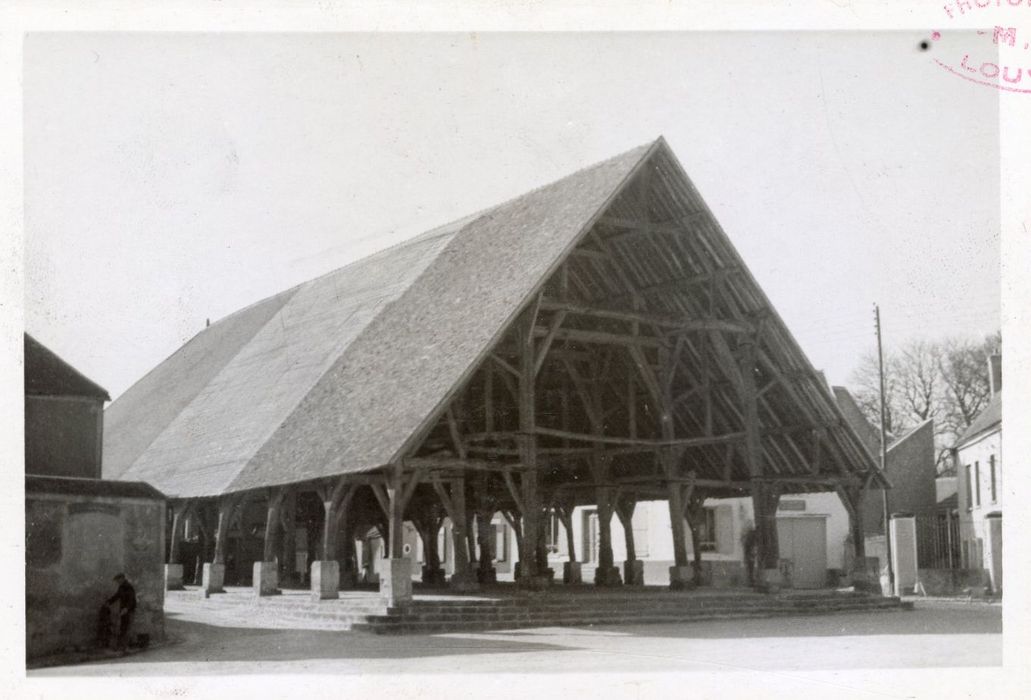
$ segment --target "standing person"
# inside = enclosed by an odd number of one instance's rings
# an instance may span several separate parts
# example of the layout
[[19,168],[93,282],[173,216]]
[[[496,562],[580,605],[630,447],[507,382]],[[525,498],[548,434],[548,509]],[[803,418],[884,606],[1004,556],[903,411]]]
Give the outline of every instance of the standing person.
[[119,605],[118,649],[124,650],[127,645],[128,634],[136,607],[136,595],[135,590],[124,574],[120,573],[113,578],[114,582],[118,584],[118,588],[113,596],[108,599],[106,603],[109,607],[117,601]]

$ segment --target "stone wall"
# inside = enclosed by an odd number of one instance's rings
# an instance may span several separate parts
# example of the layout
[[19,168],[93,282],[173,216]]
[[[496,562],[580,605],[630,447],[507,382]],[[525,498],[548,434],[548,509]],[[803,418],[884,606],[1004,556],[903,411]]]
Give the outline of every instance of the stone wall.
[[163,567],[165,498],[149,486],[139,483],[26,476],[26,633],[27,655],[29,659],[71,648],[91,646],[95,643],[98,607],[117,590],[111,577],[123,572],[136,589],[138,604],[132,632],[148,634],[154,642],[164,639],[163,596]]
[[918,569],[918,579],[925,595],[932,596],[942,596],[959,595],[970,589],[981,587],[991,589],[989,573],[983,569]]

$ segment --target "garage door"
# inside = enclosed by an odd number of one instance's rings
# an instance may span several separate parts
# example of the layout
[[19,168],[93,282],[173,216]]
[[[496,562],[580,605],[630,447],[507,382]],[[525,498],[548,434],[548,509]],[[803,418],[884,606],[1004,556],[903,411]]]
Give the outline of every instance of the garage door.
[[826,519],[821,517],[791,517],[777,519],[780,557],[793,561],[793,575],[792,580],[794,588],[820,588],[826,586],[827,575],[826,528]]

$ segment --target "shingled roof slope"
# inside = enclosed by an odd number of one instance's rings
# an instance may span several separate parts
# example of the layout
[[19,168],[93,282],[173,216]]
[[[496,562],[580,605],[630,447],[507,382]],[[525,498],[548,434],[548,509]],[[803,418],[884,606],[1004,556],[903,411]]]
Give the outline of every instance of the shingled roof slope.
[[110,398],[107,391],[86,377],[48,348],[25,332],[24,337],[24,364],[25,394],[31,396],[77,396],[95,398],[109,402]]
[[971,424],[958,439],[955,447],[960,448],[1001,424],[1002,395],[1001,391],[997,391],[991,398],[986,406],[975,418]]
[[[253,306],[210,327],[116,401],[108,411],[119,418],[108,426],[108,441],[122,448],[106,448],[104,476],[146,481],[171,496],[204,496],[374,469],[391,462],[476,361],[483,356],[533,292],[658,142],[632,150],[499,206],[357,262]],[[182,388],[171,397],[164,394],[179,384]]]

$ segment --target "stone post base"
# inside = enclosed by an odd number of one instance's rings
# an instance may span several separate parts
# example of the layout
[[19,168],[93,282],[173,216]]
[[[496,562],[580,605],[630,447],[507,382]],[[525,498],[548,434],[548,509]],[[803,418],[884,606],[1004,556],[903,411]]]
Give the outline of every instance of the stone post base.
[[865,557],[857,558],[853,563],[854,569],[851,575],[851,581],[854,591],[880,595],[883,593],[880,583],[880,578],[878,570],[879,561],[877,557]]
[[497,582],[497,571],[494,567],[487,568],[476,568],[476,578],[479,583],[484,584],[492,584]]
[[578,562],[565,562],[563,565],[563,584],[583,584],[582,575],[581,564]]
[[469,592],[479,590],[479,583],[474,572],[455,572],[450,578],[447,583],[448,587],[453,590],[461,592]]
[[332,560],[318,560],[311,563],[311,594],[313,599],[318,600],[335,599],[339,597],[339,562]]
[[611,567],[598,567],[595,572],[595,577],[594,581],[596,586],[603,587],[614,587],[622,585],[622,581],[618,567],[613,566]]
[[536,576],[527,576],[517,579],[516,584],[520,589],[535,591],[540,591],[548,589],[553,583],[553,579],[544,575],[538,575]]
[[224,593],[224,586],[225,566],[222,564],[208,563],[204,563],[202,569],[202,588],[205,598],[211,594]]
[[627,585],[635,585],[639,586],[644,584],[643,576],[644,572],[644,562],[639,560],[629,560],[624,562],[623,569],[624,580]]
[[671,590],[681,590],[691,588],[695,586],[694,575],[694,569],[690,566],[673,566],[669,568],[670,584],[669,586]]
[[184,588],[183,581],[183,565],[179,564],[166,564],[164,568],[164,574],[165,590],[181,590]]
[[255,595],[260,596],[268,596],[281,594],[282,592],[278,587],[278,572],[276,562],[254,562],[252,569],[253,574],[252,578]]
[[342,568],[340,571],[340,575],[339,590],[351,590],[357,587],[358,583],[358,573],[356,569],[352,568]]
[[388,606],[396,606],[412,600],[412,582],[411,578],[412,566],[411,560],[406,558],[382,559],[380,577],[380,596],[386,601]]
[[794,564],[792,560],[788,559],[779,559],[780,583],[781,588],[793,588],[793,576]]
[[778,567],[773,569],[766,569],[762,570],[757,583],[756,588],[759,592],[768,593],[776,593],[781,590],[782,582],[782,574]]
[[423,565],[422,570],[421,579],[423,584],[432,585],[444,585],[446,581],[446,576],[443,568],[431,568]]

